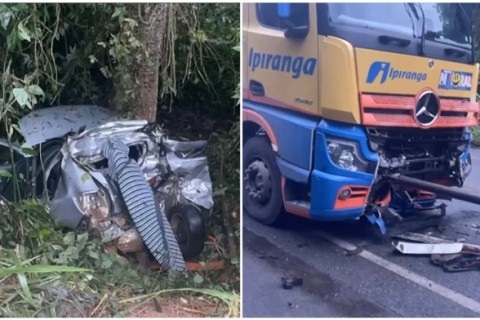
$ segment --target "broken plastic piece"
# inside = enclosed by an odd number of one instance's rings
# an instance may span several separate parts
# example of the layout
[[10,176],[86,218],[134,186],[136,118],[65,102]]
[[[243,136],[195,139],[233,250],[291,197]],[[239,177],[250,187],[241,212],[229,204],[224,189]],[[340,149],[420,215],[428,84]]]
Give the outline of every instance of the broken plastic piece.
[[386,227],[385,222],[381,216],[378,217],[373,213],[366,216],[367,218],[370,222],[371,223],[378,226],[383,236],[384,235],[385,235],[387,230]]
[[404,254],[451,254],[460,253],[463,248],[464,243],[416,243],[400,241],[393,241],[392,244],[397,250]]
[[448,240],[424,234],[417,233],[411,232],[405,232],[405,233],[393,236],[392,238],[394,238],[413,241],[417,242],[428,243],[452,243],[453,241]]

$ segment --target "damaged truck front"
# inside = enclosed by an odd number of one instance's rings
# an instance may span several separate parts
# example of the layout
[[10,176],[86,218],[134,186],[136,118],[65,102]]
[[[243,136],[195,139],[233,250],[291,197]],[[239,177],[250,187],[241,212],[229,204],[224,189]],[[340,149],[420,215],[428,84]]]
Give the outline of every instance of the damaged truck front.
[[461,186],[471,170],[469,127],[478,126],[479,106],[475,99],[479,72],[474,53],[471,24],[460,3],[259,3],[245,5],[243,30],[244,34],[244,55],[248,60],[244,65],[243,123],[244,133],[244,205],[247,212],[256,219],[267,224],[280,222],[286,212],[322,221],[358,219],[363,216],[379,226],[384,234],[386,228],[384,218],[398,219],[412,210],[436,208],[436,195],[425,181],[444,186]]
[[[20,120],[19,125],[27,144],[35,148],[38,154],[29,167],[34,173],[30,174],[36,195],[43,194],[47,199],[51,213],[65,226],[72,229],[88,229],[95,233],[106,243],[113,242],[122,253],[138,257],[149,251],[164,268],[183,269],[183,258],[190,259],[200,254],[203,250],[205,231],[204,219],[213,207],[212,188],[205,153],[206,141],[181,142],[169,139],[159,127],[140,120],[116,120],[116,116],[107,110],[96,106],[68,106],[50,108],[33,112]],[[180,267],[171,260],[179,246],[182,254],[178,257]]]

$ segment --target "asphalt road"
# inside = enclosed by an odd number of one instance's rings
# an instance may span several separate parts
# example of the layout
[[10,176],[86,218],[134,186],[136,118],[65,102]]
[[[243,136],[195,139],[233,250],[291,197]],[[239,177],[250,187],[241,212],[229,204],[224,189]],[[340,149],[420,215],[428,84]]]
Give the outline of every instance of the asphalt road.
[[[280,229],[264,226],[244,215],[243,220],[243,271],[242,308],[244,317],[455,317],[480,317],[480,271],[470,271],[450,273],[431,263],[429,256],[407,256],[394,251],[390,238],[382,237],[369,223],[316,223],[302,219],[293,219],[289,227]],[[480,244],[480,206],[455,200],[448,202],[447,213],[436,227],[431,227],[421,230],[452,240],[464,240],[469,243]],[[480,149],[472,151],[473,169],[463,189],[469,192],[480,192]],[[282,289],[281,278],[286,276],[303,277],[304,285],[288,290]],[[360,246],[363,250],[358,254],[348,254],[348,250]],[[401,224],[396,231],[401,232]]]

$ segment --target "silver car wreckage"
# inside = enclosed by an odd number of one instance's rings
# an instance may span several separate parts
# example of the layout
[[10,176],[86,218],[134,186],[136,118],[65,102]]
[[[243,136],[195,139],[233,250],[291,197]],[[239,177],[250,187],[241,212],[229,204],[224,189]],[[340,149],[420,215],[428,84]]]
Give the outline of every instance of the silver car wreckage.
[[[35,111],[22,118],[18,123],[27,145],[36,151],[36,155],[29,158],[16,157],[22,160],[15,164],[17,171],[24,172],[26,182],[21,189],[23,195],[34,194],[48,200],[47,205],[52,215],[66,227],[72,229],[89,230],[100,237],[103,243],[114,243],[119,251],[127,255],[149,252],[165,270],[185,270],[184,258],[189,259],[199,255],[203,251],[205,231],[204,219],[213,208],[212,187],[205,150],[207,141],[177,141],[169,139],[159,126],[140,120],[120,120],[112,111],[96,106],[60,106]],[[0,177],[0,193],[7,199],[12,198],[12,182]],[[0,154],[5,152],[8,143],[0,141]],[[3,162],[3,169],[8,169],[8,162]],[[21,153],[21,148],[15,147],[16,154]]]

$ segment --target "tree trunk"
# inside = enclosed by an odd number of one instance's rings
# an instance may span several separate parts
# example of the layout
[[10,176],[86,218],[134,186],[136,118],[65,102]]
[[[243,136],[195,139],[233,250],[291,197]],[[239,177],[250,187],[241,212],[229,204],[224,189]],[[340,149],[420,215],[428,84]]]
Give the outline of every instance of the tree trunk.
[[137,119],[144,119],[154,123],[156,119],[157,104],[158,98],[159,70],[159,65],[165,37],[167,31],[166,18],[168,4],[162,3],[146,3],[137,5],[140,7],[135,6],[138,11],[138,38],[145,46],[147,56],[142,59],[135,69],[135,77],[136,81],[135,92],[135,99],[133,107],[134,114]]

